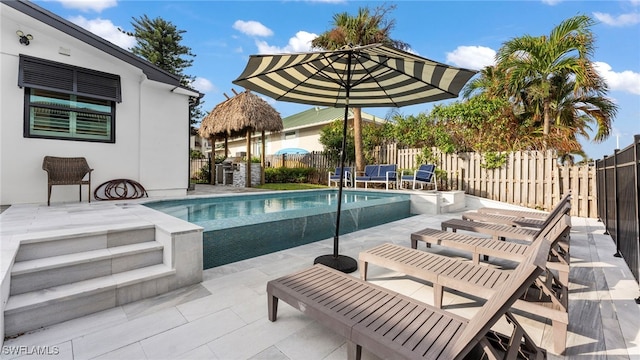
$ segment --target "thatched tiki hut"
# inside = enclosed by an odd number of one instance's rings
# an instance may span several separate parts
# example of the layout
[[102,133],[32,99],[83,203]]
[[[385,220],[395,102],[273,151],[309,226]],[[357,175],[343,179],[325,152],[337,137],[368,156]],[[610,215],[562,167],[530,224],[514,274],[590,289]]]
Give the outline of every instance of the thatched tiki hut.
[[225,157],[228,156],[228,139],[245,136],[247,149],[246,186],[251,187],[251,134],[260,130],[262,137],[261,166],[262,171],[261,178],[264,183],[265,151],[265,131],[275,132],[283,129],[282,119],[279,113],[263,99],[247,90],[239,94],[234,91],[234,96],[215,106],[209,114],[203,118],[199,131],[200,136],[210,139],[215,154],[215,140],[225,139]]

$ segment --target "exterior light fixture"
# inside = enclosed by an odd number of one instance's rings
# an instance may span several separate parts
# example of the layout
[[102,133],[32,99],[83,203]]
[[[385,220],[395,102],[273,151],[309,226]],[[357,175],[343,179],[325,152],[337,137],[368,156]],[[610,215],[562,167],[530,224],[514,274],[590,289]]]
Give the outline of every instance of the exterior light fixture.
[[19,38],[20,45],[21,44],[22,44],[26,46],[30,44],[30,40],[33,40],[33,36],[31,34],[27,34],[25,35],[23,31],[19,30],[15,32]]

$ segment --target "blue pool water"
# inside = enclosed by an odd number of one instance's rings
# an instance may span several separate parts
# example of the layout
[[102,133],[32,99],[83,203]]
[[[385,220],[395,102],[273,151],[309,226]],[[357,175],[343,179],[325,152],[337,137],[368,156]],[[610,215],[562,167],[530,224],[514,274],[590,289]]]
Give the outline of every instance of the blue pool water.
[[[145,203],[146,206],[203,227],[203,255],[204,269],[210,268],[333,237],[335,233],[335,221],[338,191],[334,189],[306,191],[291,191],[275,193],[255,194],[159,201]],[[410,195],[393,193],[344,190],[340,228],[340,233],[343,234],[397,220],[410,216]]]

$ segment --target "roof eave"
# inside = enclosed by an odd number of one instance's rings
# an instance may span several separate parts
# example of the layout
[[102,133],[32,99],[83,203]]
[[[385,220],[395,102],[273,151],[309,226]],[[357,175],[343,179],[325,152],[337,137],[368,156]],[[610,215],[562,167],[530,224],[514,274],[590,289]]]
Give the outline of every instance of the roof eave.
[[64,33],[88,44],[106,53],[141,69],[148,79],[176,86],[180,86],[180,77],[163,70],[144,59],[137,56],[78,26],[38,6],[31,2],[22,0],[1,0],[2,3]]

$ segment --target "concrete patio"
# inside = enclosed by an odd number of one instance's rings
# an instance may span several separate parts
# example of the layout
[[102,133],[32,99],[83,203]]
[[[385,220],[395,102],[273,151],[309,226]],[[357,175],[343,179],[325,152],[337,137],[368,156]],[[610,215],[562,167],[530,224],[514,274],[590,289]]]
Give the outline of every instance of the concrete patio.
[[[278,321],[271,323],[267,318],[266,281],[309,266],[317,255],[331,254],[333,239],[321,241],[235,263],[206,270],[201,283],[158,296],[62,323],[5,340],[0,359],[26,358],[68,359],[346,359],[346,345],[344,339],[285,304],[280,304]],[[552,334],[550,324],[543,319],[516,313],[518,319],[538,345],[548,349],[548,359],[640,359],[640,306],[634,300],[639,294],[637,283],[623,259],[614,257],[615,245],[610,237],[604,234],[603,224],[594,219],[572,217],[569,313],[569,332],[566,354],[560,355],[552,353]],[[438,228],[441,220],[461,216],[461,212],[438,215],[421,215],[340,236],[340,253],[356,258],[361,250],[386,242],[408,246],[410,233],[426,227]],[[429,284],[372,265],[368,280],[431,304],[433,297]],[[445,292],[444,308],[466,317],[472,316],[481,304],[481,300]],[[69,210],[69,217],[58,217],[56,226],[89,226],[101,221],[114,221],[103,214],[98,218],[73,216],[86,204],[60,204]],[[434,246],[430,251],[463,258],[469,255]],[[199,187],[190,195],[195,195],[224,190]],[[363,359],[378,359],[375,355],[363,350]],[[47,211],[45,205],[37,211]],[[31,226],[44,226],[34,222]],[[496,262],[490,266],[502,266]]]

